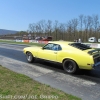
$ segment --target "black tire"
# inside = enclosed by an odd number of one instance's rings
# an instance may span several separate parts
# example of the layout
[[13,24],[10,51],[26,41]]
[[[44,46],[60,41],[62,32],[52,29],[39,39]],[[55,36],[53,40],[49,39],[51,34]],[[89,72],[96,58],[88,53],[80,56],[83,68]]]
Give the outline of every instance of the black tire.
[[70,74],[74,74],[78,71],[78,67],[76,63],[72,60],[68,59],[64,60],[63,64],[63,68],[66,72]]
[[26,54],[27,60],[29,63],[32,63],[35,59],[32,54],[31,52],[27,52]]

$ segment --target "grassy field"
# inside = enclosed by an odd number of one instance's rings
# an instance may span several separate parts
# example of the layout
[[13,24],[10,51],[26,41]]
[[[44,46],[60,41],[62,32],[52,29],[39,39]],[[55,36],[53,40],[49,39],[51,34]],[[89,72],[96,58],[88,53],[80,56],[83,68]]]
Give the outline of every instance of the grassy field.
[[71,95],[65,93],[61,91],[50,87],[50,86],[44,84],[38,83],[40,82],[35,81],[28,77],[22,74],[19,74],[8,69],[4,67],[0,66],[0,100],[37,100],[35,99],[40,100],[81,100],[81,99]]

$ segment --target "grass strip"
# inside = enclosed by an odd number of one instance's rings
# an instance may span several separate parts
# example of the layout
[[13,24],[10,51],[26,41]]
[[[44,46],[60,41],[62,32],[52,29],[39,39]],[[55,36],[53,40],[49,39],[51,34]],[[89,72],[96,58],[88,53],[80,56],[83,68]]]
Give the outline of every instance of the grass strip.
[[17,42],[13,40],[0,40],[0,43],[4,43],[13,44],[19,44],[26,45],[30,46],[28,45],[32,46],[30,45],[40,46],[44,46],[46,44],[40,43],[36,43],[32,42],[34,43],[22,42]]
[[65,93],[60,90],[58,90],[49,86],[49,85],[42,84],[30,78],[29,77],[22,74],[19,74],[8,69],[4,67],[0,66],[0,100],[82,100],[79,98]]

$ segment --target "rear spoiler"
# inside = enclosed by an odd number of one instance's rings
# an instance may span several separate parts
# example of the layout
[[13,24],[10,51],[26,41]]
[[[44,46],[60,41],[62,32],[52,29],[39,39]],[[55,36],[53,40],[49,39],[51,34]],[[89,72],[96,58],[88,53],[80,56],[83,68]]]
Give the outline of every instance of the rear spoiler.
[[94,53],[99,53],[100,51],[100,49],[94,49],[96,50],[87,51],[89,52],[87,53],[92,55]]

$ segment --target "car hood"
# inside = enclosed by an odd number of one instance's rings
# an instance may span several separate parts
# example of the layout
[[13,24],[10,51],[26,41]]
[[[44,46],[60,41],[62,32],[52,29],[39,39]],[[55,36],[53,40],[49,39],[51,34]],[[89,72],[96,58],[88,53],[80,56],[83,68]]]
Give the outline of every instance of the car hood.
[[26,47],[23,49],[38,49],[36,50],[43,48],[41,47],[35,46],[37,47],[34,46],[32,47]]

